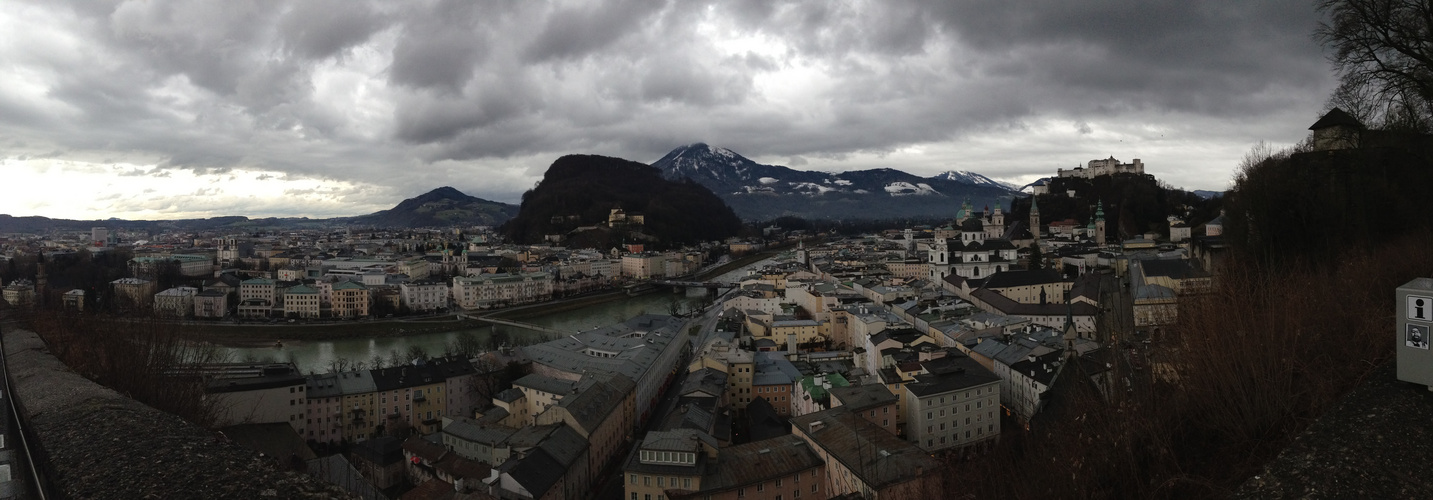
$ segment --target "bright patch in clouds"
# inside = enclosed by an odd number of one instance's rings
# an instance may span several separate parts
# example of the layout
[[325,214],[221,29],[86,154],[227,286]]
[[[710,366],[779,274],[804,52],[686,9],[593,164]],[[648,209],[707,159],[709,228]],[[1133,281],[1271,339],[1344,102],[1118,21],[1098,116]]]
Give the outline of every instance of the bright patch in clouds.
[[[351,182],[297,178],[278,172],[235,169],[223,172],[203,173],[180,169],[165,169],[127,164],[99,164],[47,159],[20,162],[14,159],[0,160],[8,181],[20,186],[42,186],[42,189],[25,189],[10,191],[0,204],[0,213],[24,214],[39,213],[55,218],[92,219],[98,214],[125,219],[161,220],[211,217],[229,214],[242,214],[252,217],[293,217],[295,205],[303,207],[305,214],[317,217],[354,216],[389,208],[352,199],[365,190]],[[55,179],[65,179],[61,185]]]

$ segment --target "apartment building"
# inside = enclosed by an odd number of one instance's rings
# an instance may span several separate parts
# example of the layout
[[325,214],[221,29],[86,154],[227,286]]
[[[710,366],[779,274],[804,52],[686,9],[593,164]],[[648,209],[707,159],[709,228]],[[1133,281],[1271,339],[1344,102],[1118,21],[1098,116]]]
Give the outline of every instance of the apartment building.
[[991,443],[998,438],[1000,431],[1001,378],[969,357],[957,354],[952,354],[942,358],[921,362],[921,372],[914,376],[914,381],[905,384],[902,397],[907,414],[906,419],[905,434],[911,442],[928,452],[966,448],[975,445]]
[[360,283],[352,281],[341,281],[332,285],[331,309],[333,317],[340,318],[354,318],[365,317],[369,315],[370,295],[368,288]]

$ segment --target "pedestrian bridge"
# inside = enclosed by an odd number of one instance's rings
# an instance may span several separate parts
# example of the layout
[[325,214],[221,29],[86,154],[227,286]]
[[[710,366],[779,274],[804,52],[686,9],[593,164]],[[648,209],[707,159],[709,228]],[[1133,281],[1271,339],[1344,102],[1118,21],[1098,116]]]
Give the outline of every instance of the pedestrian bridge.
[[508,326],[562,336],[567,336],[572,335],[576,332],[558,330],[534,324],[504,319],[488,316],[481,316],[459,315],[460,317]]

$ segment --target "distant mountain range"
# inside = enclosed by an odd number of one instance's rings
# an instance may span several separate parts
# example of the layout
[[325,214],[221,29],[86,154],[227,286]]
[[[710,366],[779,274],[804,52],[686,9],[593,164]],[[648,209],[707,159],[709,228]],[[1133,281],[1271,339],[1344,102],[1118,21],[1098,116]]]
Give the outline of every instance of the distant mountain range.
[[922,177],[889,168],[833,173],[796,170],[781,166],[759,164],[730,150],[698,143],[677,148],[652,164],[669,180],[688,179],[706,187],[723,199],[742,218],[748,220],[768,220],[784,216],[793,216],[811,219],[871,219],[955,216],[965,198],[978,207],[989,205],[1007,205],[1012,198],[1021,195],[1015,187],[972,172],[950,171],[931,177]]
[[214,231],[252,231],[270,229],[318,229],[328,227],[364,226],[386,228],[442,227],[457,226],[496,226],[517,215],[517,206],[469,196],[451,187],[441,187],[419,196],[405,200],[393,208],[362,216],[321,219],[299,218],[251,218],[240,216],[155,221],[110,219],[85,221],[32,216],[16,217],[0,213],[0,233],[41,233],[51,230],[84,231],[94,227],[106,227],[114,229],[161,231],[165,230]]

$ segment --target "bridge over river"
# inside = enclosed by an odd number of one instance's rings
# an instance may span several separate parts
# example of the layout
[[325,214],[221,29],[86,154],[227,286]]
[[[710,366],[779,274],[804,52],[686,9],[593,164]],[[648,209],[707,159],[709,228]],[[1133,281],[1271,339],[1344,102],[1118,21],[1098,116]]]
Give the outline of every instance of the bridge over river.
[[516,321],[489,316],[472,316],[464,314],[459,314],[459,318],[473,319],[490,323],[519,328],[534,331],[562,336],[567,336],[578,332],[555,329],[535,324]]
[[667,286],[693,288],[706,288],[710,289],[735,288],[740,285],[736,283],[715,281],[709,282],[689,281],[669,280],[654,280],[650,282],[657,285]]

